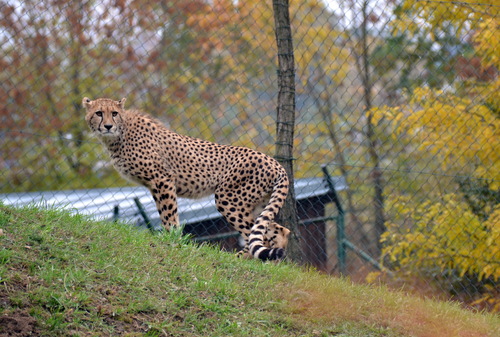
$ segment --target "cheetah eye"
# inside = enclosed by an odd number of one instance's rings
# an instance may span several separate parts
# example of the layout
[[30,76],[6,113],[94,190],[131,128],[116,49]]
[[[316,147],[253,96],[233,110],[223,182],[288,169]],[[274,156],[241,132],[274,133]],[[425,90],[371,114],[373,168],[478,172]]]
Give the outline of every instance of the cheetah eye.
[[113,111],[112,114],[113,117],[115,117],[119,114],[118,113],[117,111]]
[[102,111],[96,111],[95,113],[98,117],[102,117],[103,114]]

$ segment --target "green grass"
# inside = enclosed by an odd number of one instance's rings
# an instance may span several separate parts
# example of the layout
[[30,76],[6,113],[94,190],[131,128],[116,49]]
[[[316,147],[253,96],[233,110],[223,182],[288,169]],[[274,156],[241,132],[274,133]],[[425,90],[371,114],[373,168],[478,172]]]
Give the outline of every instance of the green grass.
[[500,336],[500,318],[491,314],[470,312],[462,309],[456,304],[424,300],[380,287],[353,285],[348,279],[332,278],[285,263],[277,264],[241,259],[207,245],[195,245],[177,232],[154,235],[122,224],[90,221],[83,216],[72,216],[65,212],[32,207],[16,209],[0,205],[0,293],[0,335],[13,327],[34,335],[51,336],[377,336]]

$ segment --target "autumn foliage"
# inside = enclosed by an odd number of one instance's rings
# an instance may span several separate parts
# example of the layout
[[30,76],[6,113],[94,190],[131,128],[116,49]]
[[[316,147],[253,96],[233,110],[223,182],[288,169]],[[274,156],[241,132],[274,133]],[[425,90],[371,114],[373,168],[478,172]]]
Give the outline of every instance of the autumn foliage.
[[[423,277],[437,282],[459,296],[472,287],[477,294],[474,303],[495,310],[500,310],[498,286],[500,279],[500,118],[499,94],[500,90],[498,47],[498,29],[500,22],[497,17],[482,16],[474,25],[472,40],[477,56],[466,58],[461,56],[456,59],[459,79],[446,89],[438,89],[425,86],[416,88],[408,95],[408,104],[393,107],[377,108],[372,111],[378,121],[384,120],[390,123],[396,137],[405,138],[413,149],[413,155],[431,158],[438,161],[442,179],[448,181],[448,186],[439,184],[420,198],[412,198],[403,194],[390,196],[390,219],[387,223],[388,230],[383,236],[384,247],[383,251],[387,266],[399,272],[402,277]],[[478,15],[478,7],[465,7],[455,16],[450,18],[438,4],[433,13],[436,21],[428,22],[436,30],[451,19],[460,28],[472,16]]]
[[[295,177],[322,176],[321,166],[326,164],[333,175],[342,175],[350,188],[340,196],[346,210],[346,236],[401,279],[418,276],[450,293],[458,283],[464,294],[473,286],[469,302],[484,300],[497,309],[500,263],[499,239],[500,169],[500,36],[499,1],[335,0],[290,1],[291,23],[296,65],[296,119],[294,147]],[[62,189],[78,189],[127,185],[110,166],[98,142],[89,136],[80,105],[82,97],[127,97],[128,106],[151,112],[176,132],[226,144],[247,146],[269,154],[274,154],[276,126],[277,60],[272,1],[192,0],[76,0],[18,1],[0,0],[0,189],[1,193]],[[325,230],[329,272],[337,272],[335,223],[330,222]],[[362,280],[370,267],[353,254],[348,256],[348,271]]]

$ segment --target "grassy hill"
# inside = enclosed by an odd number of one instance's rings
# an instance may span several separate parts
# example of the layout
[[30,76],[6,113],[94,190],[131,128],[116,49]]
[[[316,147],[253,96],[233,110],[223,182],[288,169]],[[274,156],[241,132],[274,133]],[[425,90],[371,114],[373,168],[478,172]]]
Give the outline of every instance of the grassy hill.
[[156,235],[138,231],[126,225],[91,221],[81,216],[72,216],[65,212],[35,208],[14,209],[0,204],[0,336],[287,336],[500,336],[500,318],[491,314],[470,312],[460,308],[457,304],[424,300],[380,287],[353,285],[348,279],[332,278],[285,263],[276,264],[240,259],[206,245],[194,245],[178,232]]

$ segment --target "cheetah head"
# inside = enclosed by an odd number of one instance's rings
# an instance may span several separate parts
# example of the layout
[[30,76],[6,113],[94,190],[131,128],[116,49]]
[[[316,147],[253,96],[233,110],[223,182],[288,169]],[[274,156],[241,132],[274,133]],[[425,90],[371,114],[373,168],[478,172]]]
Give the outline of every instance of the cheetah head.
[[82,104],[86,109],[86,121],[93,133],[101,139],[117,137],[121,133],[123,118],[125,97],[118,101],[105,98],[101,98],[94,100],[84,97],[82,103]]

